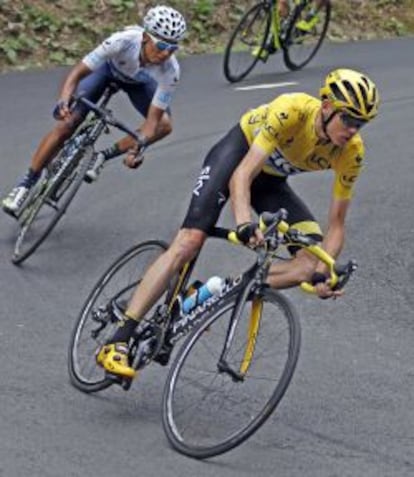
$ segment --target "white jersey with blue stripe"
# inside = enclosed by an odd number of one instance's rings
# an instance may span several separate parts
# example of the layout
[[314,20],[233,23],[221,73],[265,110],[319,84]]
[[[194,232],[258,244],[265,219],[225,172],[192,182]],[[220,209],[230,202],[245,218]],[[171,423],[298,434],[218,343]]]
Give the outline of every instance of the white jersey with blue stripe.
[[115,78],[127,83],[144,83],[151,79],[157,81],[157,88],[151,103],[164,111],[170,105],[172,97],[179,80],[180,74],[180,69],[179,64],[174,55],[170,56],[166,61],[160,64],[150,64],[143,66],[140,65],[140,53],[142,44],[144,29],[138,26],[134,26],[115,33],[106,39],[96,48],[84,57],[82,61],[87,67],[94,71],[107,62]]

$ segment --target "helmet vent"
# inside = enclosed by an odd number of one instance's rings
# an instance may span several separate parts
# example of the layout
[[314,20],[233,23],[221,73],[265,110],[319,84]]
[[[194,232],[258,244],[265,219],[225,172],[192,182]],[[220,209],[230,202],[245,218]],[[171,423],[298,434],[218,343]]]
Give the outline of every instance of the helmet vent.
[[336,83],[332,83],[331,85],[331,89],[335,98],[340,101],[346,102],[346,99],[342,92]]
[[353,104],[358,107],[359,103],[356,93],[351,83],[350,82],[345,80],[344,82],[343,80],[343,84],[347,91],[350,96],[351,96]]
[[367,89],[362,86],[364,85],[358,84],[359,89],[362,96],[363,101],[362,102],[363,105],[367,105],[368,107],[369,102],[367,94]]

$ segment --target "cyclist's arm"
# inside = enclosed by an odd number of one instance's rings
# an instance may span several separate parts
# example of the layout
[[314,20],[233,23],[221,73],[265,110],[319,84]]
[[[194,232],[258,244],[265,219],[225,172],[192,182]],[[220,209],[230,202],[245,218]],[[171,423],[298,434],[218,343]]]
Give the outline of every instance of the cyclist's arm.
[[159,140],[168,134],[171,130],[160,126],[163,115],[165,111],[151,103],[147,116],[144,122],[138,131],[141,143],[141,148],[129,135],[118,142],[118,146],[121,151],[128,151],[126,158],[124,160],[124,164],[130,168],[135,169],[141,165],[143,161],[142,148],[147,146]]
[[236,223],[238,225],[252,221],[251,212],[251,197],[250,188],[254,179],[260,172],[265,162],[269,155],[262,147],[253,143],[243,159],[232,175],[229,186],[232,208]]
[[145,139],[147,144],[150,144],[157,141],[159,139],[164,136],[164,134],[160,135],[157,134],[158,128],[165,110],[153,104],[151,104],[149,108],[147,116],[144,122],[140,128],[140,132]]
[[75,91],[80,80],[92,72],[92,70],[84,63],[81,61],[73,67],[70,71],[65,80],[62,86],[59,97],[59,101],[63,106],[60,107],[62,116],[69,114],[68,105],[72,96]]
[[[344,199],[332,198],[329,211],[328,224],[327,230],[322,243],[323,249],[329,253],[332,257],[336,258],[340,253],[344,244],[345,232],[345,220],[350,201],[349,199]],[[315,270],[316,272],[325,273],[326,271],[326,265],[319,261]]]

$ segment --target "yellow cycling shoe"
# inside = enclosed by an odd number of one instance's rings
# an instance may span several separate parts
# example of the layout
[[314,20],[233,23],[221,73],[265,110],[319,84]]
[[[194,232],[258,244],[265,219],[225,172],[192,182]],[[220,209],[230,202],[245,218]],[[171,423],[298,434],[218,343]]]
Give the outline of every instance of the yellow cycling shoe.
[[97,364],[101,366],[110,373],[122,377],[131,379],[135,377],[136,372],[133,368],[129,366],[128,359],[128,347],[126,343],[112,343],[103,346],[100,350],[96,357]]

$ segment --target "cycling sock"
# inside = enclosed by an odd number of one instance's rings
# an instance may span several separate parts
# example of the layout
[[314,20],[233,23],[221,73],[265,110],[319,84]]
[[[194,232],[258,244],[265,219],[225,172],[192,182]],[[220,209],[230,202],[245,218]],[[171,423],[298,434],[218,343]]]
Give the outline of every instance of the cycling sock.
[[117,157],[122,154],[123,154],[123,152],[119,150],[119,147],[117,143],[114,144],[108,148],[100,152],[104,155],[106,161],[107,160]]
[[128,342],[136,327],[138,323],[136,320],[126,317],[118,323],[117,329],[114,335],[108,340],[107,344],[120,342],[124,342],[128,343]]
[[38,180],[41,174],[41,172],[36,172],[31,169],[33,168],[29,168],[22,180],[19,182],[18,187],[22,187],[21,186],[25,187],[30,188],[34,186]]

